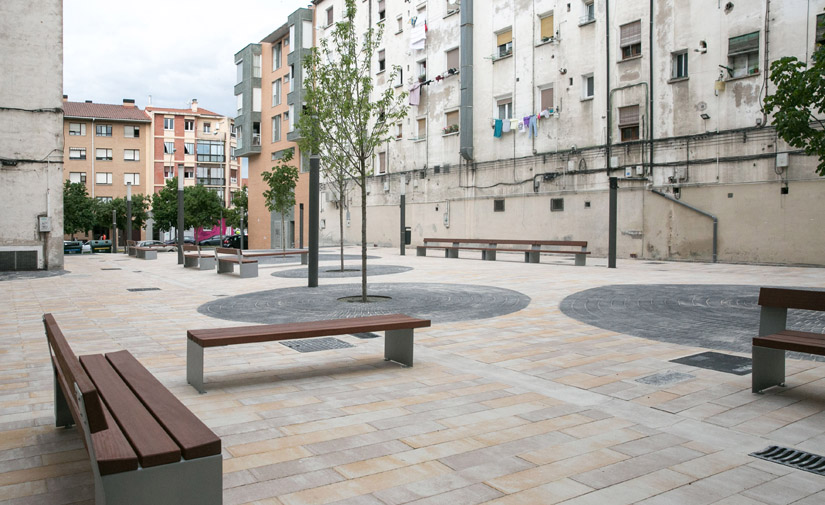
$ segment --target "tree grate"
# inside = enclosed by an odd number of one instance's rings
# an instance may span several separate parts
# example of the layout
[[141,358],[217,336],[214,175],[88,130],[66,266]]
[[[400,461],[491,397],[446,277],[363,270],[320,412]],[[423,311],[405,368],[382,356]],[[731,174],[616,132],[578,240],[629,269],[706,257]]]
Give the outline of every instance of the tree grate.
[[749,454],[751,456],[820,475],[825,475],[825,457],[811,453],[794,449],[778,446],[771,446],[763,450]]
[[336,349],[355,347],[348,343],[332,337],[325,337],[323,338],[316,338],[304,340],[298,340],[279,342],[283,345],[299,352],[312,352]]
[[670,362],[727,373],[738,375],[746,375],[751,373],[751,359],[743,357],[714,352],[706,352],[671,360]]
[[150,291],[160,290],[160,288],[154,287],[151,287],[147,288],[127,288],[127,291],[133,292]]

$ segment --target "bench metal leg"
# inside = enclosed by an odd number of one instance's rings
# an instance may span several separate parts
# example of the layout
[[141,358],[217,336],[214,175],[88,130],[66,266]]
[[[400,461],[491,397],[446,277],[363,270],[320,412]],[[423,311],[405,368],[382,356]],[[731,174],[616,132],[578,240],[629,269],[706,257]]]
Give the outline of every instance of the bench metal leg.
[[758,346],[752,346],[752,393],[760,393],[765,389],[774,386],[784,386],[785,378],[785,351],[781,349],[775,349]]
[[184,256],[184,268],[198,268],[199,261],[197,257],[190,257]]
[[106,502],[96,502],[112,505],[220,505],[222,501],[222,458],[220,454],[207,457],[199,458],[126,472],[102,476],[100,482]]
[[60,427],[69,427],[74,425],[74,420],[70,409],[62,389],[59,383],[59,378],[56,370],[53,365],[54,379],[54,402],[55,426]]
[[[491,261],[495,261],[496,259],[496,252],[498,251],[492,250],[484,250],[486,251],[482,251],[482,259],[484,260]],[[496,244],[488,244],[489,249],[490,248],[494,248],[498,245]]]
[[450,258],[457,258],[459,257],[459,253],[458,244],[455,244],[454,247],[448,248],[445,249],[445,257]]
[[413,329],[402,329],[398,330],[385,330],[385,360],[397,362],[408,367],[413,367]]
[[205,390],[203,384],[203,366],[204,360],[203,355],[204,349],[194,341],[187,338],[187,358],[186,362],[187,382],[193,386],[199,393],[204,394]]
[[308,263],[308,255],[307,253],[303,253],[300,255],[301,259],[301,264],[303,265],[307,265]]
[[416,255],[419,256],[426,256],[426,248],[419,246],[417,246],[416,249]]
[[576,254],[575,257],[575,266],[585,266],[586,264],[586,255],[584,254]]
[[218,269],[217,271],[219,274],[224,273],[233,273],[234,269],[234,264],[230,262],[226,261],[222,261],[218,260]]

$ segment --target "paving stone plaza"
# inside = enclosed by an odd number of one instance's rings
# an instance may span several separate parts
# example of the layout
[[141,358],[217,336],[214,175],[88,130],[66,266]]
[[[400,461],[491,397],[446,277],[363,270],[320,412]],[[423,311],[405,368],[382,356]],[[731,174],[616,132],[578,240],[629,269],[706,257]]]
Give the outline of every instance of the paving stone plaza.
[[[498,261],[417,257],[411,248],[403,258],[396,249],[370,248],[371,293],[393,299],[364,305],[337,301],[340,297],[360,294],[360,277],[320,276],[319,288],[309,288],[297,260],[260,264],[258,277],[246,279],[181,267],[175,253],[159,253],[155,262],[105,254],[65,257],[65,274],[6,274],[0,281],[0,481],[0,503],[42,505],[93,502],[92,473],[79,430],[54,427],[52,370],[42,322],[43,313],[52,312],[77,355],[128,350],[222,439],[224,504],[311,505],[490,504],[825,504],[825,477],[750,456],[774,444],[825,455],[825,361],[788,358],[787,387],[751,394],[750,340],[759,324],[756,297],[760,285],[823,289],[825,270],[817,268],[619,260],[617,269],[608,269],[604,258],[588,258],[587,267],[575,267],[572,259],[543,258],[540,264],[523,263],[520,255],[499,254]],[[415,365],[409,369],[383,360],[383,338],[348,334],[306,347],[274,342],[211,348],[205,359],[206,395],[186,383],[186,330],[321,319],[390,312],[432,319],[432,327],[415,330]],[[825,332],[825,317],[803,313],[789,316],[789,326]],[[340,267],[334,249],[322,250],[320,272]],[[347,268],[359,268],[358,248],[347,248]]]

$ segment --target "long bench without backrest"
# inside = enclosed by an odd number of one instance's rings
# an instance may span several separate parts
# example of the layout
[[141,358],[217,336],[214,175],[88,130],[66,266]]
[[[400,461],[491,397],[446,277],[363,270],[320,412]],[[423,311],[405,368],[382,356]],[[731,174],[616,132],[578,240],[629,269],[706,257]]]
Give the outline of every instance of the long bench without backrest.
[[[495,261],[497,252],[519,252],[524,253],[525,262],[534,263],[539,263],[540,254],[571,254],[575,256],[575,266],[586,266],[586,256],[590,254],[587,250],[587,241],[530,240],[510,239],[479,239],[423,238],[424,246],[417,246],[417,256],[426,256],[426,249],[444,249],[446,258],[458,258],[459,250],[481,251],[483,260]],[[544,247],[578,247],[578,250],[545,249]],[[529,248],[505,247],[500,246],[529,246]]]
[[46,313],[43,319],[54,370],[54,398],[56,426],[67,427],[75,424],[81,429],[90,459],[95,485],[95,503],[111,505],[217,505],[222,503],[222,463],[220,439],[190,411],[127,351],[76,357],[52,315]]
[[414,328],[430,327],[431,321],[400,314],[385,315],[307,322],[227,328],[192,330],[187,331],[187,381],[201,393],[205,393],[203,382],[203,351],[205,347],[212,347],[285,340],[291,340],[327,336],[380,331],[385,331],[385,360],[394,361],[409,367],[413,366],[413,334]]
[[200,246],[189,244],[183,244],[184,258],[184,268],[197,268],[201,270],[214,270],[216,263],[215,255],[210,253],[206,253],[201,250]]
[[239,276],[242,278],[258,277],[258,261],[254,259],[244,257],[240,249],[215,247],[215,257],[218,266],[217,273],[233,273],[236,263],[239,267]]
[[295,255],[300,255],[301,263],[304,265],[308,263],[308,250],[304,249],[298,249],[300,250],[277,251],[242,251],[242,256],[251,258],[260,257],[275,257]]
[[756,393],[773,386],[785,386],[785,351],[801,352],[825,356],[825,334],[790,330],[787,329],[787,309],[797,309],[815,311],[825,311],[825,291],[819,291],[761,287],[758,303],[761,307],[760,316],[759,335],[753,339],[752,356],[752,391]]

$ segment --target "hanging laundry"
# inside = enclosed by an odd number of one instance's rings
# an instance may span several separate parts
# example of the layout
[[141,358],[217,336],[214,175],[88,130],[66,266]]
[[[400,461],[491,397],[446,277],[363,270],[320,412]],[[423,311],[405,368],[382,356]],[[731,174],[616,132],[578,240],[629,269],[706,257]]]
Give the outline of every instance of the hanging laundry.
[[511,119],[509,120],[512,131],[518,129],[519,120],[517,119]]
[[494,133],[494,137],[498,138],[502,136],[502,133],[503,123],[501,119],[496,119],[495,122]]
[[416,105],[416,106],[420,104],[420,98],[421,84],[417,82],[412,85],[409,91],[409,105]]
[[529,124],[528,128],[529,132],[529,137],[536,137],[537,139],[537,119],[535,115],[531,115],[529,118]]
[[529,126],[530,120],[530,116],[524,116],[522,119],[525,128]]
[[509,120],[503,120],[502,133],[506,133],[511,131],[511,121]]
[[421,14],[417,19],[411,31],[410,40],[410,48],[414,50],[421,50],[425,49],[426,43],[426,18]]
[[542,110],[540,114],[542,118],[549,118],[551,113],[550,113],[549,109],[544,109],[546,110]]

